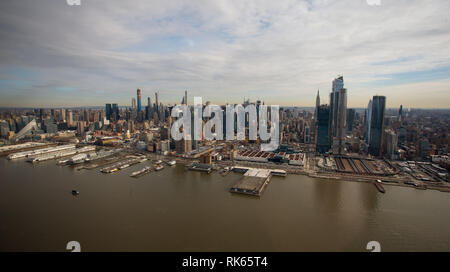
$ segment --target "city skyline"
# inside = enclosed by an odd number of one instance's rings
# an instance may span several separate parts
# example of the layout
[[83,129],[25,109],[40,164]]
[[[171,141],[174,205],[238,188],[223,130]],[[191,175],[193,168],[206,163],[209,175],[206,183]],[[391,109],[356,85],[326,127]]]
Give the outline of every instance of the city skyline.
[[314,106],[316,91],[320,90],[321,100],[326,102],[331,89],[330,81],[341,73],[345,77],[349,108],[364,108],[372,95],[388,96],[386,108],[448,108],[450,98],[450,64],[448,44],[450,40],[448,13],[450,3],[443,1],[428,3],[421,1],[408,1],[382,2],[380,6],[369,6],[366,1],[301,1],[277,3],[265,2],[197,2],[193,4],[137,1],[131,3],[92,1],[84,0],[80,6],[68,6],[65,1],[41,1],[1,2],[0,21],[2,25],[0,55],[0,107],[57,107],[100,106],[106,103],[130,104],[130,94],[141,88],[143,98],[152,97],[157,90],[163,103],[179,103],[186,89],[191,97],[200,96],[216,104],[240,103],[244,97],[253,100],[261,99],[282,106]]

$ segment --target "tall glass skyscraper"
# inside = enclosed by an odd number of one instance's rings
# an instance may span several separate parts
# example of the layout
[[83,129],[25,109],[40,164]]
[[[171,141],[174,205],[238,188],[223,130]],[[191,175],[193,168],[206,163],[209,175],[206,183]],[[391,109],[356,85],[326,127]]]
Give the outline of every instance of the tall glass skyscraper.
[[332,91],[330,94],[330,126],[329,130],[330,134],[329,140],[333,148],[333,152],[337,154],[341,154],[344,150],[345,132],[346,123],[347,103],[347,91],[344,87],[344,83],[343,76],[339,76],[333,80],[332,85]]
[[330,107],[327,105],[322,105],[317,108],[317,135],[316,152],[319,153],[323,153],[321,154],[328,152],[330,149],[330,141],[329,139],[330,135],[329,131],[330,115]]
[[372,100],[372,111],[370,123],[369,154],[376,156],[381,156],[381,150],[383,134],[384,118],[385,109],[386,103],[386,96],[374,96]]
[[105,109],[105,115],[107,120],[110,120],[111,116],[112,110],[111,104],[106,104]]
[[140,112],[141,110],[141,90],[139,89],[137,89],[137,112]]
[[114,117],[114,118],[116,121],[119,120],[119,111],[118,104],[112,104],[112,109],[111,116]]

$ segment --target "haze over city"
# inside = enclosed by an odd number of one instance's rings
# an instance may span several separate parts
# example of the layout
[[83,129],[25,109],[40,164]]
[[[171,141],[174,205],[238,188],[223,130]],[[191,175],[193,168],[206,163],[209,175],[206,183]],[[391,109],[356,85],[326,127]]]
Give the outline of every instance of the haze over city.
[[368,5],[367,1],[259,1],[255,2],[231,1],[195,1],[188,4],[182,1],[102,1],[82,0],[80,6],[71,6],[62,1],[1,1],[0,6],[0,60],[0,107],[41,107],[102,106],[107,101],[125,105],[131,105],[130,96],[140,87],[144,97],[151,96],[158,90],[161,100],[167,103],[178,103],[185,89],[193,96],[202,96],[204,100],[218,104],[242,102],[244,97],[284,106],[313,106],[318,88],[324,102],[328,99],[332,79],[341,74],[345,76],[349,107],[366,107],[369,99],[376,94],[388,96],[387,107],[395,107],[447,108],[450,100],[450,42],[449,1],[381,1],[381,5]]

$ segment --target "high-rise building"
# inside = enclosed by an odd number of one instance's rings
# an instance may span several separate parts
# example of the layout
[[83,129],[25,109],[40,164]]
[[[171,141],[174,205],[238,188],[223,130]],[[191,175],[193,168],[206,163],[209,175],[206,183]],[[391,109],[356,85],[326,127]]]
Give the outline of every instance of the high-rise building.
[[365,111],[365,135],[366,143],[369,144],[370,142],[370,130],[372,114],[372,99],[370,99],[368,105],[367,109]]
[[112,109],[111,104],[106,104],[105,107],[105,116],[107,120],[110,120],[111,119]]
[[187,105],[188,105],[187,90],[185,90],[184,100],[184,104]]
[[391,129],[387,129],[385,130],[384,131],[384,143],[385,155],[390,159],[395,159],[396,154],[397,150],[398,140],[397,134]]
[[321,153],[327,153],[330,149],[330,143],[329,139],[330,135],[329,131],[330,115],[330,107],[327,105],[322,105],[318,107],[317,112],[317,129],[316,138],[317,136],[316,145],[316,152]]
[[347,89],[344,88],[344,76],[339,76],[333,80],[332,86],[332,90],[330,96],[330,143],[332,143],[333,153],[337,154],[341,154],[344,150],[345,140],[345,133],[347,109]]
[[353,130],[353,124],[355,117],[355,109],[347,109],[347,120],[346,124],[347,128],[347,132],[351,133]]
[[369,145],[369,154],[376,156],[381,156],[381,149],[383,137],[384,125],[384,117],[386,101],[386,96],[374,96],[372,100],[372,111],[370,123],[370,131],[369,136],[370,134]]
[[72,110],[68,110],[68,116],[67,123],[68,127],[72,127],[73,125],[73,114]]
[[320,98],[319,89],[317,92],[316,100],[316,104],[315,108],[314,117],[315,123],[317,119],[317,112],[318,108],[320,105]]
[[65,109],[61,109],[61,122],[65,122],[66,120],[66,110]]
[[343,76],[339,76],[333,80],[332,85],[332,91],[330,95],[330,135],[331,133],[330,142],[332,143],[333,153],[340,154],[344,151],[345,139],[346,116],[347,110],[347,91],[344,87],[344,83]]
[[136,99],[134,98],[132,98],[131,108],[134,109],[136,109],[137,108]]
[[188,140],[182,139],[178,141],[175,141],[175,149],[178,154],[185,154],[192,151],[192,140]]
[[140,112],[141,110],[141,89],[138,88],[137,91],[137,112]]
[[79,135],[83,135],[84,133],[84,121],[78,121],[77,126],[77,134]]
[[112,104],[111,118],[112,116],[116,121],[119,120],[119,109],[118,104]]

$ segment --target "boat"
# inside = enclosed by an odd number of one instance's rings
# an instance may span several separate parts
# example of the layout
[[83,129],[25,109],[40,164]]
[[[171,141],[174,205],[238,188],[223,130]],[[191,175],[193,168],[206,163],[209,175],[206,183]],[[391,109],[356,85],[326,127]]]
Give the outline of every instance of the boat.
[[162,160],[158,160],[154,163],[159,164],[163,163],[162,162]]
[[67,159],[63,160],[58,161],[57,165],[58,164],[59,165],[63,165],[67,164],[69,160]]
[[160,165],[156,165],[154,166],[156,171],[159,171],[163,169],[165,167],[163,165],[159,164]]
[[131,165],[127,164],[125,164],[119,167],[120,171],[121,170],[129,167]]
[[167,164],[170,166],[172,166],[176,164],[176,160],[170,160],[172,161],[168,161]]
[[146,158],[144,158],[140,160],[141,163],[147,161],[149,159]]
[[77,196],[75,195],[79,195],[79,191],[75,190],[72,190],[72,195]]
[[379,192],[384,193],[386,192],[383,186],[382,185],[380,180],[377,180],[377,181],[373,183]]
[[151,168],[152,167],[149,166],[145,167],[142,169],[138,171],[133,172],[130,176],[131,177],[137,177],[144,174],[151,172]]

